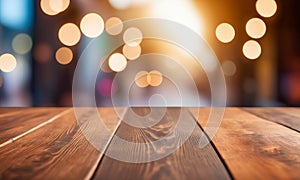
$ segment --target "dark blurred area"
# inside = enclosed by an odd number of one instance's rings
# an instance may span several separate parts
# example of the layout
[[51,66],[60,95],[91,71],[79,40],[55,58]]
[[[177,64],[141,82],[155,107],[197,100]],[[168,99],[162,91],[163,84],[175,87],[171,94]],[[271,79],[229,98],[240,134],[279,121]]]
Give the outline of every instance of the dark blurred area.
[[[128,29],[122,29],[120,23],[134,19],[149,17],[164,18],[181,23],[199,34],[209,45],[215,53],[223,70],[227,86],[227,106],[300,106],[300,12],[300,0],[246,0],[242,1],[236,0],[223,1],[219,0],[90,0],[0,0],[0,106],[72,106],[72,84],[74,71],[81,55],[86,49],[89,43],[106,31],[110,35],[123,34],[123,40]],[[193,102],[193,96],[186,96],[191,99],[191,106],[195,105],[206,106],[210,105],[210,87],[204,71],[184,49],[166,42],[144,39],[135,44],[124,42],[125,46],[116,49],[104,62],[101,66],[95,87],[95,97],[99,106],[113,106],[112,95],[119,99],[127,94],[131,99],[133,105],[145,105],[153,94],[161,92],[172,105],[177,105],[181,102],[173,100],[180,96],[173,83],[163,76],[171,71],[178,81],[187,83],[181,85],[187,87],[183,93],[189,94],[189,73],[202,101],[198,104]],[[158,53],[163,54],[174,59],[174,66],[167,60],[139,63],[138,58],[151,53]],[[84,78],[89,81],[89,69],[82,70]],[[123,92],[126,86],[132,86],[130,94]],[[166,68],[165,72],[156,70],[158,66]],[[151,27],[155,31],[159,31],[165,27]],[[108,27],[119,24],[121,28],[115,27],[110,31]],[[105,42],[98,47],[104,47],[111,42]],[[188,73],[181,71],[180,66],[184,68]],[[114,55],[118,56],[117,60],[113,61]],[[126,77],[126,72],[133,74]],[[123,75],[117,76],[118,72]]]

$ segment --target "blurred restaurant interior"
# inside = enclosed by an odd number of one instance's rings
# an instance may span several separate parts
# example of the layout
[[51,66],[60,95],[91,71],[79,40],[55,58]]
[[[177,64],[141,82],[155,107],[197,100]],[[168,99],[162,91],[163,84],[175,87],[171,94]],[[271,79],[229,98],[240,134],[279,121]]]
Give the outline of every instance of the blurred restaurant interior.
[[[102,36],[116,37],[121,36],[124,41],[124,45],[115,48],[100,64],[98,75],[94,90],[98,106],[124,105],[123,99],[128,99],[133,106],[146,105],[154,94],[161,94],[166,102],[156,101],[154,105],[182,105],[180,99],[181,93],[186,94],[183,105],[198,106],[209,106],[211,93],[206,73],[190,54],[183,48],[162,40],[143,38],[143,33],[136,27],[126,28],[121,24],[134,19],[153,18],[167,19],[188,27],[204,39],[216,55],[225,77],[227,90],[227,106],[300,106],[300,0],[226,0],[90,0],[0,0],[0,106],[72,106],[72,85],[75,68],[83,52],[91,56],[113,42],[107,41],[100,43],[98,47],[87,48],[92,41]],[[176,31],[163,26],[157,27],[151,26],[149,30],[154,31]],[[81,76],[89,82],[89,68],[84,68]],[[195,102],[194,94],[190,92],[195,84],[200,103]],[[125,41],[131,37],[135,37],[134,41]],[[177,35],[183,37],[189,35],[181,33]],[[180,93],[177,86],[184,87]],[[85,57],[84,61],[89,61],[90,58]],[[157,57],[153,54],[165,55]],[[173,78],[168,79],[166,73]],[[153,55],[146,60],[149,54]],[[114,103],[112,99],[119,101]]]

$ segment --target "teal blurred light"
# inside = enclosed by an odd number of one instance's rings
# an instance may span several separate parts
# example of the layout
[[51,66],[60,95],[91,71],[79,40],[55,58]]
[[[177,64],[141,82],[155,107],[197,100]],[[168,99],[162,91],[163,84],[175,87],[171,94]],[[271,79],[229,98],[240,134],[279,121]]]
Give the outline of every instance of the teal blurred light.
[[0,23],[4,26],[14,29],[27,30],[31,28],[33,23],[34,4],[34,0],[0,0]]

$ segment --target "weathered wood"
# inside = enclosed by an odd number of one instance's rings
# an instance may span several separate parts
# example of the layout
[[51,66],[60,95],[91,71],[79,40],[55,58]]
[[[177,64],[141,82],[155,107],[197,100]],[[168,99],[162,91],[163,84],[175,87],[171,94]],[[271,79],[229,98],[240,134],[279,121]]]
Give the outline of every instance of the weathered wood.
[[[21,134],[42,123],[46,121],[54,116],[59,113],[65,110],[67,108],[34,108],[36,109],[28,108],[4,108],[4,112],[8,112],[0,115],[0,144],[1,144]],[[15,111],[12,110],[15,109]]]
[[[227,108],[220,127],[216,135],[212,140],[218,151],[225,161],[234,178],[239,179],[299,179],[300,175],[300,134],[297,132],[285,127],[269,121],[260,118],[254,115],[237,108]],[[205,126],[210,109],[208,107],[200,110],[200,115],[197,121],[203,126]],[[191,108],[191,112],[195,115],[195,109]]]
[[[82,131],[88,131],[92,126],[83,124],[81,130],[78,126],[73,111],[72,111],[60,117],[52,123],[50,123],[20,139],[4,147],[0,148],[0,179],[82,179],[91,177],[102,155],[102,154],[90,144],[82,133]],[[103,114],[105,123],[108,128],[113,131],[118,124],[119,120],[112,108],[102,108],[99,114]],[[83,115],[85,119],[95,119],[95,117],[91,117],[88,111]],[[102,142],[100,138],[98,143],[106,144],[109,142]]]
[[300,109],[290,108],[244,108],[242,109],[253,114],[266,120],[272,121],[297,131],[298,132],[300,132]]
[[[230,179],[230,176],[218,156],[213,147],[209,145],[202,149],[199,148],[199,138],[203,135],[201,130],[196,123],[195,129],[185,143],[171,154],[163,158],[156,161],[141,163],[131,163],[115,160],[106,155],[104,157],[94,178],[97,179],[175,179]],[[172,148],[177,145],[176,143],[170,144],[166,141],[166,147],[154,147],[154,141],[164,137],[173,130],[179,116],[180,108],[167,108],[166,114],[163,117],[156,125],[148,128],[139,128],[128,125],[123,120],[116,133],[117,136],[128,141],[138,143],[149,143],[149,149],[144,150],[141,146],[133,149],[123,146],[121,147],[113,143],[115,139],[114,137],[107,150],[108,151],[116,151],[129,148],[123,156],[127,156],[134,155],[138,156],[146,151],[147,153],[151,148],[159,152],[164,153],[168,148]],[[184,120],[188,122],[191,121],[195,122],[192,116],[188,113],[186,109],[183,109]],[[142,115],[145,115],[150,112],[145,108],[134,108],[135,113]],[[130,111],[126,111],[129,112],[125,115],[124,120],[129,120],[130,118],[134,118]],[[180,137],[185,133],[189,133],[184,130],[176,132]],[[147,120],[151,121],[151,117]],[[148,157],[140,157],[144,159]]]

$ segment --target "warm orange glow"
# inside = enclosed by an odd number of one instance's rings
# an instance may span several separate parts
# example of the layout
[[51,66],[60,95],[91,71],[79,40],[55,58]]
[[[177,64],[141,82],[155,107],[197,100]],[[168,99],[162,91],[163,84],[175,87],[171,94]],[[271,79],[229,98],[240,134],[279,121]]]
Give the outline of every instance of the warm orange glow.
[[130,46],[138,46],[142,41],[143,37],[142,33],[138,28],[132,27],[130,28],[129,28],[124,32],[123,39],[126,44]]
[[71,23],[66,23],[59,29],[58,36],[59,40],[65,45],[70,46],[76,45],[79,41],[81,37],[81,34],[79,29],[75,24]]
[[229,24],[227,23],[223,23],[219,25],[218,26],[216,29],[216,33],[215,31],[217,39],[223,43],[228,43],[232,41],[234,39],[235,35],[235,31],[234,28]]
[[43,12],[48,15],[52,16],[57,14],[60,12],[57,12],[53,11],[53,10],[50,6],[50,0],[41,0],[40,2],[40,6]]
[[53,12],[55,12],[57,14],[64,11],[68,8],[70,4],[70,0],[49,0],[49,5]]
[[124,55],[127,59],[132,60],[137,59],[141,54],[141,47],[139,45],[135,46],[130,46],[126,44],[123,46],[123,50],[122,51]]
[[105,24],[105,28],[108,34],[113,35],[117,35],[122,32],[123,28],[123,25],[122,20],[116,17],[112,17],[108,19]]
[[253,40],[250,40],[246,42],[243,47],[243,53],[245,56],[246,57],[251,60],[257,59],[261,54],[261,47],[258,42],[257,42]]
[[271,17],[276,13],[277,9],[277,5],[275,0],[257,0],[256,5],[256,9],[258,13],[262,16],[267,18],[270,17]]
[[148,86],[149,84],[147,78],[148,80],[148,72],[144,71],[141,71],[137,73],[135,77],[135,84],[139,87],[143,88]]
[[124,70],[125,69],[127,65],[127,61],[125,57],[121,54],[119,53],[116,53],[112,54],[109,58],[109,63],[108,61],[109,66],[111,69],[112,70],[116,72],[120,72]]
[[4,72],[9,72],[13,71],[16,67],[17,63],[16,58],[11,54],[7,53],[0,56],[0,69]]
[[149,84],[150,85],[155,87],[161,85],[162,81],[163,81],[163,77],[161,73],[158,71],[152,70],[154,71],[149,72],[147,77],[147,81]]
[[82,19],[80,23],[80,28],[83,34],[88,37],[90,38],[94,38],[98,36],[103,32],[104,28],[104,22],[101,16],[95,13],[90,13],[86,15],[85,15]]
[[253,38],[258,39],[264,36],[266,32],[266,26],[263,20],[262,20],[258,18],[253,18],[249,20],[246,25],[246,31],[249,36]]
[[69,64],[72,60],[73,58],[73,54],[71,50],[69,48],[65,47],[62,47],[57,50],[55,55],[57,62],[63,65]]

